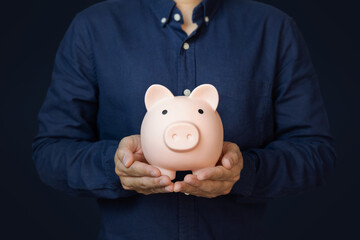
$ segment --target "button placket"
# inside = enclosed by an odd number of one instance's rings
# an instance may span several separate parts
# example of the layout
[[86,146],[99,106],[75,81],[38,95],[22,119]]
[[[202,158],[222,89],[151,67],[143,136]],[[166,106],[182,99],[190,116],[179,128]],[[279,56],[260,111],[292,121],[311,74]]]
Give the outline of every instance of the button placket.
[[204,15],[202,11],[203,9],[202,7],[198,7],[196,11],[194,9],[193,18],[197,21],[196,23],[200,26],[192,32],[190,36],[189,36],[182,30],[181,25],[183,22],[183,18],[181,13],[179,9],[175,7],[172,13],[171,18],[167,22],[169,26],[173,29],[175,34],[179,36],[182,40],[178,54],[178,67],[177,76],[178,84],[177,95],[183,95],[185,90],[191,90],[196,87],[195,60],[195,55],[194,44],[194,39],[196,39],[196,33],[198,32],[202,22],[204,21]]
[[191,90],[195,88],[196,86],[196,68],[195,61],[196,63],[195,56],[195,44],[194,39],[196,38],[194,35],[193,37],[189,37],[185,39],[182,45],[182,49],[180,49],[179,60],[179,65],[178,74],[179,78],[178,80],[179,82],[178,87],[179,87],[178,91],[182,94],[186,96],[188,96],[191,94]]

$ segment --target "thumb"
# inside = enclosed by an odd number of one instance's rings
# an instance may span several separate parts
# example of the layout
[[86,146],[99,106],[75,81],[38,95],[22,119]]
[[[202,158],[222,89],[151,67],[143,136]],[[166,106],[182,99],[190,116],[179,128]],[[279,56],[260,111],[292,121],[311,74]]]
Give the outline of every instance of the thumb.
[[227,169],[230,170],[232,168],[234,160],[233,162],[233,160],[231,155],[229,154],[225,154],[222,159],[222,161],[221,161],[223,166]]
[[120,142],[118,150],[118,156],[123,165],[128,168],[129,167],[133,164],[134,160],[134,156],[133,152],[137,151],[139,143],[137,136],[130,136],[122,139]]
[[129,167],[133,164],[134,160],[133,153],[128,149],[123,149],[122,152],[124,153],[120,155],[122,155],[122,159],[121,157],[120,159],[124,166],[128,168]]
[[236,144],[229,142],[224,142],[223,151],[223,155],[221,161],[222,165],[227,169],[230,170],[233,166],[237,164],[239,160],[238,157],[238,152],[240,152],[240,150]]

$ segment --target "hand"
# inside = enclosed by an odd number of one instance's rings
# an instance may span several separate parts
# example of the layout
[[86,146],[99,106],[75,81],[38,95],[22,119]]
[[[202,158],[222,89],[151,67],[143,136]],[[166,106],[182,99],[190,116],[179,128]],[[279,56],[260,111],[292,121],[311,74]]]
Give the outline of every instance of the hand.
[[174,183],[174,191],[194,195],[200,197],[204,197],[211,198],[230,193],[231,190],[236,181],[240,180],[240,173],[243,167],[243,160],[242,155],[238,146],[234,143],[228,142],[224,142],[222,153],[218,162],[216,166],[207,168],[201,169],[192,174],[185,175],[184,181]]
[[115,173],[119,176],[122,186],[126,190],[134,190],[139,193],[145,194],[173,192],[173,184],[168,176],[162,176],[159,169],[148,164],[143,154],[141,146],[140,135],[134,135],[123,138],[120,142],[114,158],[115,164]]

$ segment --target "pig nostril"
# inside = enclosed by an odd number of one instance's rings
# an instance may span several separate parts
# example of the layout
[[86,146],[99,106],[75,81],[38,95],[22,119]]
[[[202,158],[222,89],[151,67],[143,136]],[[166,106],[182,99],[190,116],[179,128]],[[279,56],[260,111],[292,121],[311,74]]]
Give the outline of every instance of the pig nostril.
[[186,140],[192,140],[192,135],[191,134],[187,134],[186,138],[188,139]]
[[177,134],[173,134],[172,137],[173,140],[176,140],[177,138]]

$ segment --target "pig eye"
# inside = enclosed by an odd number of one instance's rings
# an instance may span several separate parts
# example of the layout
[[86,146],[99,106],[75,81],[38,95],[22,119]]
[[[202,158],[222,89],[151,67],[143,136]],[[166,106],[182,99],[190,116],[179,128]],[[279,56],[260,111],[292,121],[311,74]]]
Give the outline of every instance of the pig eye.
[[202,114],[205,112],[201,109],[198,109],[198,111],[201,115]]
[[166,115],[168,111],[167,110],[163,110],[162,113],[164,115]]

